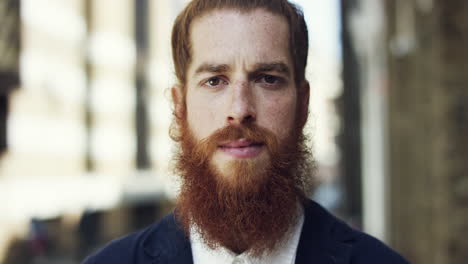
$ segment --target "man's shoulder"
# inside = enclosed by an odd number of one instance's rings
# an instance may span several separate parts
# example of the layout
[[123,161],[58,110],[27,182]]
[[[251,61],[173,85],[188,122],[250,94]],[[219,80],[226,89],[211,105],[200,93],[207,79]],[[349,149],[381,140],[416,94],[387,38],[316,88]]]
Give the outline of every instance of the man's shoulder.
[[[334,216],[315,202],[310,201],[306,206],[306,224],[312,226],[304,226],[303,231],[304,240],[305,244],[312,244],[322,243],[322,245],[316,247],[324,249],[329,258],[337,260],[342,260],[347,259],[342,263],[363,264],[373,263],[388,264],[407,264],[408,262],[396,252],[379,240],[370,235],[355,229]],[[312,233],[321,238],[311,238]],[[313,239],[320,239],[320,241],[314,242]],[[326,249],[322,246],[326,244]]]
[[146,230],[139,231],[114,240],[107,244],[103,247],[99,249],[91,255],[86,258],[82,263],[83,264],[111,263],[132,263],[134,256],[136,252],[137,246],[140,242],[141,238],[146,231]]
[[395,251],[376,238],[360,231],[356,231],[356,240],[354,243],[353,250],[352,259],[351,263],[366,263],[399,264],[406,264],[410,263]]
[[172,213],[167,215],[158,222],[151,225],[139,231],[135,232],[114,240],[98,250],[83,261],[82,264],[120,263],[152,263],[153,259],[157,257],[157,252],[159,247],[163,248],[167,246],[165,241],[174,241],[173,237],[179,234],[182,234],[174,219],[174,214]]

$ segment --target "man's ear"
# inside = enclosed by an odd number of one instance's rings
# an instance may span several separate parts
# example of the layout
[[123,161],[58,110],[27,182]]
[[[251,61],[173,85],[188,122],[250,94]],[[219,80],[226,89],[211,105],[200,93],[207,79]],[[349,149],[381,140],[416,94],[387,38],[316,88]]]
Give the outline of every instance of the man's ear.
[[309,104],[310,90],[310,86],[308,81],[305,80],[301,82],[299,89],[298,97],[299,117],[300,126],[302,129],[305,125],[308,119],[309,111]]
[[181,87],[179,86],[175,86],[171,88],[171,93],[174,109],[174,115],[176,116],[176,120],[180,120],[182,118],[183,114],[184,107],[183,96],[183,92]]

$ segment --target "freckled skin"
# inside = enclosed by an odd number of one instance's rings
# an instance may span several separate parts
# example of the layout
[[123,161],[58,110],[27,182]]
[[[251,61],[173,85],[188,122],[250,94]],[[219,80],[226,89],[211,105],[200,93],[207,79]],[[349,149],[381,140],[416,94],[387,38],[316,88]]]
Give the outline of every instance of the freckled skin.
[[[246,13],[228,9],[222,9],[213,11],[195,20],[191,28],[192,60],[187,73],[186,94],[187,118],[190,129],[198,141],[209,136],[215,131],[227,125],[239,125],[246,116],[252,116],[254,121],[257,125],[268,129],[274,133],[280,142],[287,138],[294,126],[297,100],[297,88],[294,81],[293,63],[289,52],[289,30],[286,20],[265,10],[259,9]],[[280,77],[283,81],[279,84],[270,87],[261,79],[252,78],[251,74],[257,63],[270,63],[273,62],[282,62],[290,69],[289,73],[268,72],[264,73]],[[196,73],[197,68],[204,63],[219,64],[225,64],[229,66],[229,70],[221,73],[214,73],[210,72]],[[228,161],[233,158],[217,151],[213,157],[212,162],[222,171]],[[214,86],[207,85],[206,80],[214,76],[220,76],[222,85]],[[264,152],[257,158],[260,162],[269,160]],[[178,89],[173,93],[181,93]],[[179,94],[177,98],[183,97]]]

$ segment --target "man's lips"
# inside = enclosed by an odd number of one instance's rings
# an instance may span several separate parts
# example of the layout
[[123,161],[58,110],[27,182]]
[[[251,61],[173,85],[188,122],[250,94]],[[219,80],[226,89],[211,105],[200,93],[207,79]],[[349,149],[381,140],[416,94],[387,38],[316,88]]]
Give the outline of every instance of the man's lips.
[[262,142],[256,142],[246,139],[239,139],[239,140],[227,142],[220,145],[219,144],[219,149],[225,153],[235,158],[251,158],[256,156],[261,152],[264,145]]

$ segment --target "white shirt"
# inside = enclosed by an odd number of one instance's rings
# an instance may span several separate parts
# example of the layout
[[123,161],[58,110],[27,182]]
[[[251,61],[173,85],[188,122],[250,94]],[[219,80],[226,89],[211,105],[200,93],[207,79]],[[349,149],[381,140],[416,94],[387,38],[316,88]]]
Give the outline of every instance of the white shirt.
[[225,248],[219,248],[215,250],[211,249],[206,245],[204,243],[199,233],[193,228],[191,228],[190,240],[192,249],[193,261],[194,264],[294,264],[296,256],[297,249],[299,242],[300,236],[304,221],[304,214],[301,206],[301,211],[300,215],[292,233],[284,239],[274,251],[267,255],[260,257],[254,257],[245,252],[239,255],[236,254],[230,250]]

